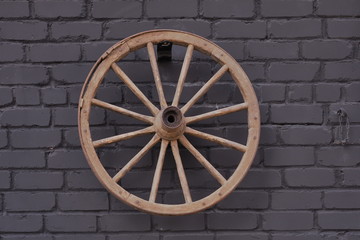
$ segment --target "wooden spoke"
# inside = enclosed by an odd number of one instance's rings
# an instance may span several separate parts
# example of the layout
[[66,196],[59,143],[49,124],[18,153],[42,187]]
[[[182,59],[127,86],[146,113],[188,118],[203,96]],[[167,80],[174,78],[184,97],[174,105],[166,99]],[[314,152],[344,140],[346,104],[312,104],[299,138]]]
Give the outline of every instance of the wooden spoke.
[[162,172],[165,155],[167,147],[168,147],[169,141],[163,139],[161,143],[160,151],[156,168],[151,189],[151,191],[149,199],[150,202],[155,202],[161,176],[161,172]]
[[159,98],[160,104],[162,109],[166,107],[167,107],[166,99],[165,98],[160,77],[160,75],[157,62],[155,53],[152,41],[147,43],[147,48],[150,61],[152,70],[154,77],[155,82],[157,91]]
[[153,124],[154,121],[154,117],[148,116],[134,112],[118,106],[113,105],[97,99],[92,99],[92,104],[104,108],[120,113],[127,116],[132,117],[141,121],[143,121],[148,123]]
[[180,182],[183,192],[186,204],[187,203],[191,203],[192,201],[192,200],[188,184],[187,180],[183,166],[179,150],[177,140],[173,140],[175,141],[171,141],[171,144],[172,150],[176,164],[178,174]]
[[184,83],[188,72],[189,66],[191,61],[194,48],[194,46],[190,44],[191,45],[188,45],[186,53],[184,59],[178,82],[175,94],[173,99],[172,106],[178,106],[179,101],[181,93],[182,92]]
[[117,182],[129,171],[133,168],[133,166],[137,164],[146,153],[160,140],[160,136],[159,138],[158,135],[155,134],[153,138],[134,156],[116,175],[113,178],[114,181]]
[[186,123],[188,124],[199,121],[211,118],[228,114],[248,108],[248,104],[246,103],[242,103],[236,105],[220,109],[209,112],[202,114],[194,116],[188,117],[186,117]]
[[181,108],[182,113],[185,114],[191,106],[197,102],[199,98],[200,98],[209,90],[211,86],[217,82],[226,72],[228,70],[228,66],[227,65],[223,65],[210,79],[210,80],[206,82],[200,90]]
[[112,63],[111,67],[119,78],[126,84],[129,88],[143,103],[149,109],[153,115],[156,115],[159,111],[159,109],[152,103],[150,101],[141,91],[133,82],[122,70],[116,63]]
[[224,185],[227,180],[214,168],[211,164],[188,140],[185,136],[181,136],[179,139],[182,145],[189,150],[192,155],[198,160],[203,167],[207,169],[210,174],[222,185]]
[[219,137],[196,130],[189,127],[186,127],[185,132],[194,136],[220,144],[224,146],[232,148],[242,152],[244,152],[248,149],[247,148],[246,146],[239,143],[237,143],[233,141]]
[[146,128],[131,132],[118,135],[102,139],[94,141],[93,142],[93,146],[96,148],[106,145],[121,141],[132,138],[138,136],[155,132],[155,128],[152,126]]

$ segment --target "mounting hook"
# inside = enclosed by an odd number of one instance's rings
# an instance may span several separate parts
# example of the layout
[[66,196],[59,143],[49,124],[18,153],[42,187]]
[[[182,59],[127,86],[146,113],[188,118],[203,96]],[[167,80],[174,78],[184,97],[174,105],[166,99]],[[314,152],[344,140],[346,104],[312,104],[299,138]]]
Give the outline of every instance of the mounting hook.
[[172,47],[173,43],[169,41],[163,41],[157,44],[157,51],[158,61],[171,61],[172,59]]

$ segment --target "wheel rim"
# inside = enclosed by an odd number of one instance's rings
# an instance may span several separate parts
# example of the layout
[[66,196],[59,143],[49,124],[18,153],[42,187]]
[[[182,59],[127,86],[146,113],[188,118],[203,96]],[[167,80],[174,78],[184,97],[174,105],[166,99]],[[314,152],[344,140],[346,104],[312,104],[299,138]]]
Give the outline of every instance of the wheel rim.
[[[259,140],[260,129],[259,110],[256,96],[249,80],[239,64],[227,53],[215,44],[199,36],[190,33],[172,30],[155,30],[140,33],[127,38],[111,47],[96,63],[90,72],[86,80],[81,93],[79,107],[79,129],[80,141],[86,158],[95,175],[107,190],[113,195],[127,204],[142,211],[163,215],[184,215],[200,211],[210,207],[220,201],[233,191],[246,174],[254,158]],[[165,99],[153,45],[163,41],[169,41],[187,48],[172,104],[168,105]],[[151,126],[136,131],[94,141],[91,136],[89,118],[92,106],[98,106],[143,121]],[[147,48],[159,98],[160,108],[156,107],[138,88],[116,63],[129,53],[143,47]],[[189,117],[183,115],[228,71],[236,83],[244,99],[244,103]],[[206,119],[242,110],[247,110],[248,134],[246,146],[241,144],[196,130],[188,126],[195,122]],[[102,146],[144,134],[153,134],[152,139],[117,173],[113,176],[109,175],[101,163],[95,149]],[[160,151],[155,171],[149,199],[145,200],[130,193],[120,186],[117,182],[128,173],[157,142],[161,142]],[[144,115],[95,99],[95,94],[105,75],[111,69],[142,102],[149,110],[153,116]],[[184,135],[185,133],[214,142],[224,146],[238,150],[244,153],[239,164],[230,178],[225,179],[211,164],[189,141]],[[182,107],[178,107],[180,97],[194,50],[196,50],[209,55],[222,66],[198,92]],[[182,144],[222,186],[209,195],[197,201],[192,200],[179,150],[178,141]],[[168,147],[172,149],[185,202],[181,204],[164,204],[155,202],[164,161],[165,152]]]

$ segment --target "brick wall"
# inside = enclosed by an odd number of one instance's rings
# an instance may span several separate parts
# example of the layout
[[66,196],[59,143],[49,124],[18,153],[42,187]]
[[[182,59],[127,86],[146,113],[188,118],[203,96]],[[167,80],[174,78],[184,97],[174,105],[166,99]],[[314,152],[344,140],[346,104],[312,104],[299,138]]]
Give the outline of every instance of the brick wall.
[[[325,239],[360,240],[360,55],[359,48],[360,26],[360,0],[147,0],[131,1],[69,0],[65,1],[37,0],[2,0],[0,6],[0,240],[92,240],[147,239],[178,240],[182,239],[221,240],[245,239],[254,240],[312,240]],[[102,188],[90,170],[82,154],[77,134],[77,105],[80,89],[89,70],[101,53],[117,41],[134,33],[155,28],[173,28],[193,32],[214,41],[231,53],[240,63],[252,81],[260,102],[262,121],[261,143],[254,164],[245,179],[231,195],[212,209],[194,215],[179,217],[153,216],[135,211],[112,197]],[[138,127],[135,122],[97,108],[91,121],[93,133],[98,138]],[[158,148],[155,148],[122,183],[126,188],[139,195],[147,193]],[[135,154],[144,143],[144,139],[136,139],[115,147],[104,148],[100,153],[108,170],[113,171]],[[142,111],[139,101],[123,86],[109,76],[98,94],[105,100],[130,107]],[[235,165],[231,158],[240,159],[236,153],[192,139],[199,150],[227,175]],[[214,122],[210,121],[201,126],[210,132],[237,139],[246,133],[246,125],[236,115]],[[163,175],[161,199],[177,202],[182,197],[172,159],[168,155]],[[200,102],[198,108],[239,101],[233,82],[225,81],[216,90],[208,93]],[[190,70],[192,84],[186,85],[189,97],[214,73],[215,65],[200,57],[195,59]],[[196,164],[186,163],[186,172],[192,187],[199,192],[211,190],[216,185],[205,177],[206,173]],[[149,79],[149,67],[144,54],[139,52],[124,63],[124,67],[133,74],[134,79]],[[162,76],[165,82],[178,74],[181,58],[174,53],[174,63],[162,66]],[[156,101],[155,89],[145,82],[139,82],[139,87]],[[164,83],[165,90],[173,85]],[[226,128],[219,128],[218,124],[226,124]]]

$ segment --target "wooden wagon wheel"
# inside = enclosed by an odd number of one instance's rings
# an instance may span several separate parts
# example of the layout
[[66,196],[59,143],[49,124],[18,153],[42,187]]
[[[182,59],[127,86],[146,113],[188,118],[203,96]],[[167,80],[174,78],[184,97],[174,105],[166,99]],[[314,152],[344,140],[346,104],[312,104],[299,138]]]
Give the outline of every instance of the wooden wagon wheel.
[[[89,73],[81,93],[79,107],[79,131],[82,147],[89,164],[97,177],[104,187],[116,197],[131,206],[140,210],[151,213],[165,215],[183,215],[201,211],[214,205],[229,194],[243,178],[250,166],[255,155],[259,139],[260,127],[258,101],[248,78],[237,62],[226,52],[215,44],[199,36],[190,33],[172,30],[155,30],[140,33],[129,37],[117,43],[102,55]],[[168,105],[165,99],[153,45],[163,41],[169,41],[176,45],[181,45],[187,48],[172,104]],[[92,106],[98,106],[142,121],[151,125],[143,129],[102,139],[93,142],[90,131],[89,117]],[[244,100],[242,103],[190,117],[185,117],[185,113],[228,71],[239,88]],[[120,67],[117,63],[129,53],[144,47],[147,49],[160,102],[160,108],[154,105],[139,89]],[[248,135],[246,145],[196,130],[190,127],[192,123],[206,119],[220,116],[242,110],[247,111],[248,129]],[[153,134],[151,140],[118,172],[114,176],[110,176],[101,163],[95,149],[102,146],[144,134]],[[161,145],[150,194],[150,198],[146,200],[131,194],[122,187],[118,183],[140,160],[158,141]],[[148,116],[96,99],[95,95],[106,73],[111,69],[140,100],[149,109],[153,116]],[[233,149],[243,152],[241,161],[230,178],[226,179],[221,174],[189,141],[184,135],[184,133],[208,140]],[[192,200],[187,180],[179,151],[178,143],[181,143],[222,186],[209,195],[197,201]],[[179,101],[194,50],[209,55],[222,66],[183,107],[178,107]],[[179,178],[185,201],[181,204],[164,204],[155,202],[163,166],[165,151],[169,146],[173,153]]]

